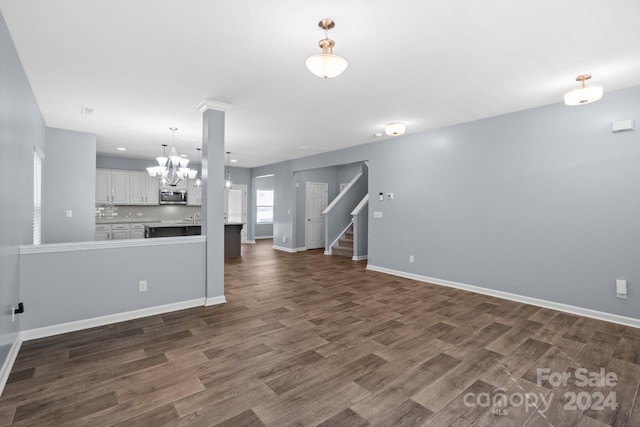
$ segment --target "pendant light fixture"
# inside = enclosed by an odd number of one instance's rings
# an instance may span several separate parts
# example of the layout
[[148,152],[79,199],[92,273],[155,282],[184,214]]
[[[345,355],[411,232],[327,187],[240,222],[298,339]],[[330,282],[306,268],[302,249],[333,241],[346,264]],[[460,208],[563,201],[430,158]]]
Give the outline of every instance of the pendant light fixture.
[[336,77],[344,72],[348,66],[347,62],[343,57],[333,54],[332,50],[335,45],[334,41],[328,38],[328,30],[335,28],[335,23],[330,19],[323,19],[318,24],[319,27],[325,30],[325,38],[319,41],[318,45],[322,49],[322,53],[313,55],[307,58],[305,62],[306,67],[316,76],[326,79]]
[[229,167],[230,159],[230,152],[226,152],[227,156],[227,165],[226,170],[224,187],[227,189],[231,189],[232,187],[232,183],[230,173],[230,165]]
[[178,129],[173,127],[169,129],[173,132],[173,139],[172,139],[174,146],[171,147],[169,157],[166,157],[166,150],[167,144],[162,144],[163,148],[163,156],[156,158],[158,166],[152,167],[148,167],[147,170],[150,176],[160,178],[162,185],[178,186],[176,185],[187,177],[194,178],[197,171],[192,170],[187,167],[189,160],[178,155],[175,148],[175,133]]
[[602,98],[603,94],[603,87],[599,85],[595,85],[587,86],[585,82],[593,77],[589,74],[583,74],[576,77],[576,81],[581,82],[581,86],[565,93],[564,98],[565,104],[571,106],[581,105],[594,102]]
[[198,164],[198,169],[195,175],[194,176],[195,180],[194,181],[194,185],[195,187],[199,187],[202,185],[201,170],[200,154],[201,148],[197,147],[199,148],[196,148],[197,152]]

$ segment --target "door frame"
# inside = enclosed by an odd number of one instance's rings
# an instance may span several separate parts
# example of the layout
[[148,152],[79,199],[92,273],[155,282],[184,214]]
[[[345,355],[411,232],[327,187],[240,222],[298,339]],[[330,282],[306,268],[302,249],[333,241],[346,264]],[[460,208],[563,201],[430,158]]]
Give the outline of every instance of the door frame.
[[248,202],[247,198],[248,186],[245,184],[233,184],[231,189],[225,189],[225,196],[224,217],[226,222],[228,215],[228,192],[235,189],[235,190],[239,189],[243,191],[242,204],[242,221],[244,224],[241,231],[241,243],[247,243],[247,232],[248,228],[247,217]]
[[[328,205],[328,183],[316,182],[311,182],[307,181],[305,184],[305,249],[317,249],[315,248],[310,248],[309,241],[309,226],[310,222],[309,201],[309,185],[318,185],[324,187],[324,205],[323,212]],[[323,244],[321,247],[323,248],[326,244],[324,236],[323,237]]]

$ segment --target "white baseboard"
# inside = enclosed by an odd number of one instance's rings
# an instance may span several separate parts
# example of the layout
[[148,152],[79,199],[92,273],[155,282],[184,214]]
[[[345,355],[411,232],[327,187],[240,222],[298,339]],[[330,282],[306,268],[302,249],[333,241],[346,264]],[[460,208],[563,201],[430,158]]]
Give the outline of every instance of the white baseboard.
[[20,349],[22,342],[20,333],[16,333],[16,337],[2,366],[0,370],[0,396],[1,396],[10,374],[12,368],[14,364]]
[[242,242],[242,244],[256,244],[256,241],[254,240],[249,240],[245,242]]
[[294,253],[297,252],[296,249],[289,248],[275,245],[272,245],[273,249],[290,253]]
[[330,250],[325,250],[324,253],[324,255],[332,255],[332,251]]
[[225,296],[220,296],[216,297],[206,298],[205,301],[204,305],[206,306],[210,306],[215,305],[226,303],[226,301]]
[[352,260],[357,261],[366,260],[368,259],[368,255],[363,255],[359,256],[354,256],[353,255]]
[[271,239],[273,238],[272,234],[271,236],[255,236],[254,238],[255,240],[266,239]]
[[21,332],[21,340],[25,341],[42,338],[65,333],[126,321],[170,312],[205,305],[205,298],[199,298],[197,299],[147,308],[87,319],[27,330]]
[[295,251],[298,252],[307,251],[307,248],[305,247],[298,247],[300,248],[295,248]]
[[640,319],[623,316],[556,302],[529,297],[496,290],[440,279],[394,270],[369,264],[366,269],[402,277],[415,280],[473,292],[541,307],[606,321],[636,328],[640,328]]

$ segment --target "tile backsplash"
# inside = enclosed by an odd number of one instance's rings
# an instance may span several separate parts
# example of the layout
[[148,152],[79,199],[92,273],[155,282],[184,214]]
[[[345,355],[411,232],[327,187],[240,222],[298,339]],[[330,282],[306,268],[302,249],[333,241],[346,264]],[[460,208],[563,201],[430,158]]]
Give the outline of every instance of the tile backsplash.
[[95,220],[114,220],[119,219],[128,220],[133,219],[176,220],[188,218],[201,211],[201,207],[197,206],[181,206],[173,205],[151,206],[138,206],[96,205],[95,216]]

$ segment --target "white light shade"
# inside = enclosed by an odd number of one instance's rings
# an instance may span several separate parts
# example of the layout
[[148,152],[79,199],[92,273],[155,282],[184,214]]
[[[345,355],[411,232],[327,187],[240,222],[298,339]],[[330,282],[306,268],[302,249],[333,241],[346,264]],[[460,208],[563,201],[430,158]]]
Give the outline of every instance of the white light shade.
[[148,174],[152,177],[156,177],[156,167],[147,167]]
[[162,157],[157,157],[156,159],[158,163],[158,165],[162,167],[166,166],[168,158],[166,157],[164,157],[160,156]]
[[322,78],[333,78],[344,72],[348,66],[348,64],[346,60],[338,55],[325,53],[320,53],[308,57],[305,62],[306,67],[315,75]]
[[195,178],[197,174],[197,170],[193,170],[189,169],[188,171],[188,175],[189,179],[193,179]]
[[177,154],[175,147],[171,147],[169,158],[173,164],[177,165],[180,163],[181,157],[178,155]]
[[564,100],[566,105],[572,106],[581,105],[589,103],[594,102],[602,98],[603,94],[603,87],[598,85],[592,85],[577,88],[569,91],[564,94]]
[[189,162],[189,160],[184,158],[182,158],[179,162],[181,168],[186,168]]
[[403,123],[396,122],[394,123],[389,123],[389,124],[385,126],[385,131],[386,135],[393,136],[398,136],[403,135],[406,131],[406,125]]
[[230,179],[226,179],[224,185],[225,188],[227,189],[231,189],[232,187],[232,181]]

